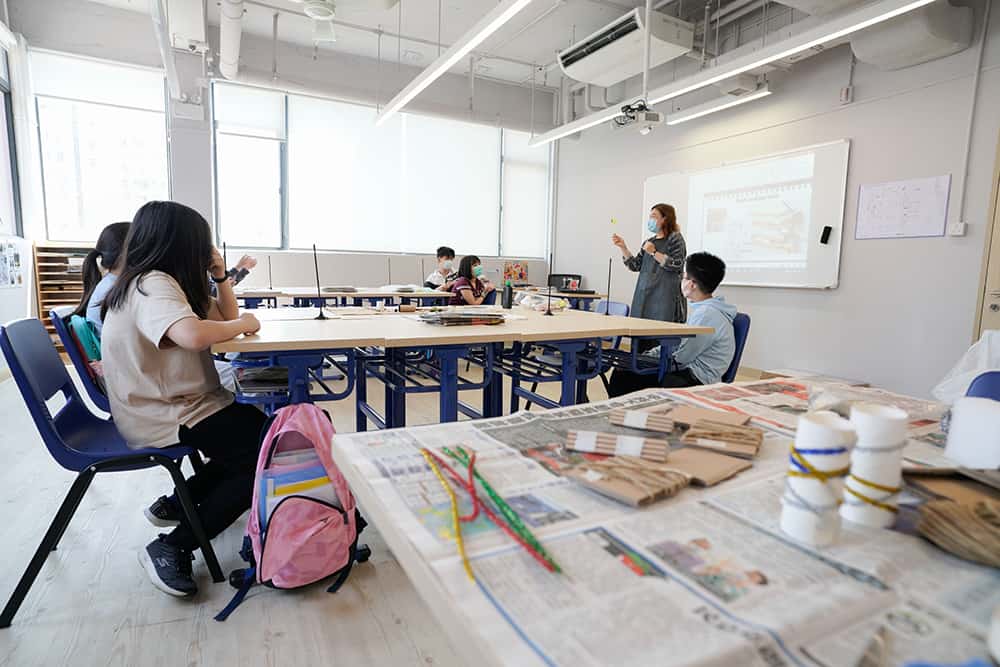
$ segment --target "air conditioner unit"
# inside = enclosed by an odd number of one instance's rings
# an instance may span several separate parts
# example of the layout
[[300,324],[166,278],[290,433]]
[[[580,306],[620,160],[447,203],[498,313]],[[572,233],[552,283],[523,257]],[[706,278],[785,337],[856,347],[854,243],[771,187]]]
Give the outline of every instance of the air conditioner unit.
[[[647,31],[644,25],[645,10],[637,8],[572,46],[560,52],[557,57],[562,71],[569,77],[575,80],[604,87],[611,86],[642,72],[644,47]],[[652,12],[650,31],[650,68],[655,67],[692,51],[694,28],[692,24],[659,12]]]

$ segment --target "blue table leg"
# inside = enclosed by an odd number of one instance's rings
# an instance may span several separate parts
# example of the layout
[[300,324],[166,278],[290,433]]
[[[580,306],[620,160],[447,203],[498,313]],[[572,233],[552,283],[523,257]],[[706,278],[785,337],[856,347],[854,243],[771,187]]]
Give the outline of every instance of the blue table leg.
[[244,305],[245,309],[257,309],[260,305],[264,299],[260,298],[243,297]]
[[457,422],[458,414],[458,359],[465,352],[465,348],[438,348],[436,351],[440,366],[439,395],[440,423]]
[[484,374],[489,374],[490,381],[483,389],[483,414],[484,418],[503,416],[503,375],[497,368],[503,352],[503,343],[494,343],[492,346],[494,363],[491,368],[484,369]]
[[587,347],[585,342],[573,341],[575,342],[558,342],[553,345],[559,349],[561,354],[562,368],[560,406],[574,406],[576,402],[577,382],[578,354]]
[[406,423],[405,362],[405,351],[393,348],[386,348],[386,370],[387,380],[385,384],[385,419],[387,428],[405,427]]
[[322,354],[311,354],[307,355],[280,355],[277,359],[278,364],[288,368],[289,404],[306,403],[311,402],[310,394],[311,378],[309,368],[322,364],[323,358]]
[[367,402],[367,374],[365,356],[360,349],[355,359],[355,372],[356,382],[355,387],[356,397],[356,432],[363,432],[367,430],[367,418],[360,405]]
[[516,390],[520,385],[521,358],[523,351],[523,345],[519,342],[514,342],[512,349],[511,391],[510,410],[511,415],[518,411],[519,407],[519,399]]

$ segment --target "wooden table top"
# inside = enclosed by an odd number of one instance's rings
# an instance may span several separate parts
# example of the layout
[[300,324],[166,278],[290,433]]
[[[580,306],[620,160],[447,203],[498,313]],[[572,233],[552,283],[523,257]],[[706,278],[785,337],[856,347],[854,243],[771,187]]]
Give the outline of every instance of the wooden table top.
[[601,315],[585,311],[565,310],[548,317],[538,312],[518,308],[508,311],[496,310],[510,315],[512,319],[498,325],[440,326],[419,321],[413,313],[377,312],[361,309],[340,315],[341,309],[327,309],[328,320],[315,320],[318,309],[253,309],[262,326],[256,335],[238,337],[212,346],[212,353],[240,353],[306,350],[341,349],[364,346],[405,347],[502,342],[538,342],[620,336],[677,336],[686,337],[714,332],[711,327],[694,327],[683,324]]
[[[574,299],[602,299],[607,298],[607,294],[597,293],[588,293],[566,292],[560,291],[553,288],[551,295],[553,298]],[[544,296],[548,296],[548,292],[547,288],[539,287],[522,287],[513,289],[515,293],[524,293]]]

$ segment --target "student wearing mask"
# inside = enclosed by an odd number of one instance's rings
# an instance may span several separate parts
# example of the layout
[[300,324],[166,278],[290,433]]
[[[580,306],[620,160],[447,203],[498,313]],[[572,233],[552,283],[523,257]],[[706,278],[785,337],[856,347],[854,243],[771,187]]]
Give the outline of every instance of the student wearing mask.
[[483,270],[480,259],[475,255],[464,256],[461,261],[458,272],[458,277],[454,282],[451,289],[453,295],[448,305],[481,305],[488,294],[494,290],[494,285],[482,281]]
[[685,322],[687,315],[686,303],[681,293],[680,285],[686,250],[685,241],[679,230],[675,210],[672,206],[660,203],[653,206],[646,228],[654,235],[645,242],[637,255],[633,255],[622,238],[616,234],[611,235],[613,244],[619,248],[623,256],[623,260],[628,269],[639,274],[634,293],[630,314],[634,317],[673,322]]
[[[662,382],[658,382],[656,374],[643,375],[617,369],[613,373],[609,384],[608,397],[615,397],[641,389],[659,386],[671,388],[685,387],[718,383],[731,363],[735,352],[735,337],[732,323],[737,313],[736,307],[725,302],[723,297],[714,296],[714,292],[725,276],[725,264],[719,257],[701,251],[687,258],[680,287],[688,302],[687,325],[712,327],[715,332],[684,339],[673,353],[672,359],[675,370],[665,374]],[[647,353],[658,358],[661,349],[657,347]]]
[[442,291],[451,291],[451,287],[457,276],[454,272],[454,267],[455,251],[451,248],[446,246],[442,246],[437,249],[437,267],[425,280],[424,287],[431,289],[436,289]]
[[[154,201],[141,206],[132,223],[125,258],[117,280],[105,299],[102,343],[108,397],[115,424],[131,447],[160,448],[183,444],[205,453],[210,461],[187,482],[204,528],[211,540],[249,509],[262,428],[267,416],[252,406],[235,403],[233,394],[222,387],[208,350],[212,344],[257,331],[261,325],[251,313],[240,314],[222,257],[212,244],[209,224],[195,211],[178,203]],[[172,531],[155,539],[139,553],[139,560],[155,587],[173,596],[191,596],[198,590],[191,569],[192,552],[198,545],[175,497],[161,497],[145,511],[146,518],[157,527],[174,526]],[[209,278],[217,284],[218,298],[209,296]]]

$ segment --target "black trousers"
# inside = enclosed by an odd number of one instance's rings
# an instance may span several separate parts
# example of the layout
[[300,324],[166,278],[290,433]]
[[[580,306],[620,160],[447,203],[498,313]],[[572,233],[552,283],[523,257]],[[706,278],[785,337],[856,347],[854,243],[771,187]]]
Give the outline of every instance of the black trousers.
[[612,398],[643,389],[660,387],[665,388],[679,388],[697,386],[702,384],[689,369],[666,373],[661,381],[657,381],[656,373],[642,375],[619,369],[615,369],[609,382],[608,395]]
[[[233,403],[190,428],[180,427],[180,444],[197,449],[210,459],[201,470],[188,479],[188,485],[204,529],[209,539],[214,538],[238,519],[251,505],[256,465],[262,438],[262,429],[268,417],[251,405]],[[193,534],[185,521],[166,536],[165,542],[192,551],[198,546]]]

